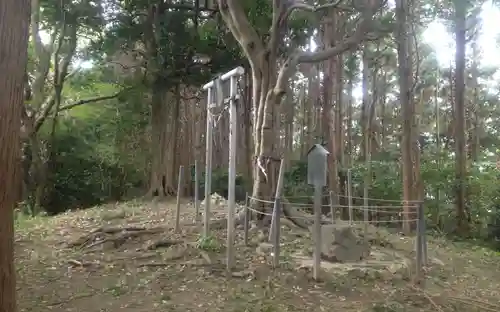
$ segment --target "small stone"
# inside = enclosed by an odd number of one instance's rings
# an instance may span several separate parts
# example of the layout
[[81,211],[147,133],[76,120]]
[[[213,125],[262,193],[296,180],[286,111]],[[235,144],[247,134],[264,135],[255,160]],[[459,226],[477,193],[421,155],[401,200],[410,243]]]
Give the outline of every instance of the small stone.
[[256,248],[256,252],[258,255],[265,256],[270,255],[270,252],[271,254],[273,248],[272,244],[263,242],[265,243],[260,243],[258,247]]

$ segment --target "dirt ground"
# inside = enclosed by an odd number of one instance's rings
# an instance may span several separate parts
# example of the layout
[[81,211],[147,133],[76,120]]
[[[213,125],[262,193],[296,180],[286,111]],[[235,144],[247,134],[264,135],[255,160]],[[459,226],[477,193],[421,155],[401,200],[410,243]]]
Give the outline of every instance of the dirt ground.
[[[281,238],[282,250],[279,268],[273,270],[270,257],[260,249],[263,234],[252,230],[249,247],[243,244],[243,231],[237,228],[236,249],[236,268],[229,276],[225,270],[225,230],[213,231],[213,236],[201,240],[202,225],[194,222],[194,209],[191,203],[183,203],[181,215],[181,233],[174,233],[175,215],[175,202],[156,203],[135,201],[68,213],[54,217],[16,220],[16,246],[19,304],[20,311],[73,311],[77,312],[120,311],[229,311],[227,312],[327,311],[499,311],[500,279],[500,254],[473,245],[453,243],[440,238],[429,238],[429,264],[425,269],[426,278],[423,283],[415,284],[413,268],[413,240],[392,234],[380,239],[386,242],[373,247],[373,254],[387,254],[390,249],[406,264],[396,268],[390,265],[375,269],[371,267],[377,260],[357,265],[326,264],[320,282],[312,280],[307,260],[312,249],[310,233],[283,225]],[[222,216],[224,211],[214,211],[214,217]]]

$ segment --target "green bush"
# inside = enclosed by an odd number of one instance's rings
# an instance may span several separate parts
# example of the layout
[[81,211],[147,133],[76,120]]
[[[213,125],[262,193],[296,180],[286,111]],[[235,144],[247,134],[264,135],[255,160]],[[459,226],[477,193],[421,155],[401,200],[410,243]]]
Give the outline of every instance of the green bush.
[[59,213],[69,209],[84,208],[102,203],[111,200],[120,200],[125,194],[128,189],[139,186],[142,182],[142,176],[134,168],[118,162],[111,162],[99,155],[91,144],[80,136],[67,132],[62,132],[57,137],[55,142],[56,154],[52,168],[49,183],[53,187],[49,189],[44,207],[48,214]]

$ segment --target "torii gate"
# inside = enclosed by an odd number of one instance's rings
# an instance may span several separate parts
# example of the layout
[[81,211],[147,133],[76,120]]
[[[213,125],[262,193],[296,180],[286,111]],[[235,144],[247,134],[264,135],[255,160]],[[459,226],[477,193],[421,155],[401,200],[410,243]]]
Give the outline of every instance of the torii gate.
[[[233,267],[234,259],[234,237],[235,199],[236,165],[237,133],[237,117],[236,102],[239,97],[237,93],[237,79],[244,74],[244,67],[238,67],[209,82],[202,87],[203,90],[207,90],[207,114],[206,145],[205,193],[204,222],[204,229],[203,233],[204,237],[208,237],[210,232],[210,202],[212,173],[213,121],[211,110],[215,108],[220,109],[228,100],[229,104],[229,153],[228,176],[228,193],[227,238],[227,266],[228,272]],[[224,98],[222,88],[222,81],[230,80],[230,94],[228,98]],[[215,98],[212,102],[212,96]]]

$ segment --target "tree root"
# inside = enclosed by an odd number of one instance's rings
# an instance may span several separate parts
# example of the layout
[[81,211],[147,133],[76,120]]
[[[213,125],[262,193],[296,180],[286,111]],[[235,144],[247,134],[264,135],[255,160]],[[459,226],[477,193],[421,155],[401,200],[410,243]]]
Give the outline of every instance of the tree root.
[[[308,230],[312,223],[312,216],[308,214],[302,212],[296,208],[291,205],[286,198],[283,198],[283,214],[285,218],[281,218],[284,224],[290,227],[297,227]],[[221,218],[223,219],[212,220],[210,226],[211,230],[221,230],[227,228],[227,218]],[[240,209],[236,214],[234,222],[235,226],[243,224],[245,217],[245,213],[244,209]],[[266,215],[266,216],[261,222],[264,224],[270,224],[271,217]]]
[[[160,227],[156,228],[148,228],[141,226],[126,226],[124,227],[100,227],[79,238],[75,241],[67,244],[67,247],[71,248],[78,247],[81,249],[87,249],[111,242],[116,249],[128,240],[128,239],[147,234],[154,234],[163,232],[166,230]],[[111,238],[106,236],[111,235]]]
[[[221,219],[211,220],[210,227],[210,229],[215,230],[219,230],[226,229],[228,221],[226,217]],[[235,227],[239,225],[243,224],[245,217],[245,211],[242,209],[236,213],[234,223]]]
[[283,201],[283,213],[287,219],[291,221],[292,223],[298,227],[304,229],[308,229],[312,224],[312,220],[311,222],[312,217],[311,215],[304,213],[300,211],[296,208],[292,206],[286,198],[283,198],[282,203]]

